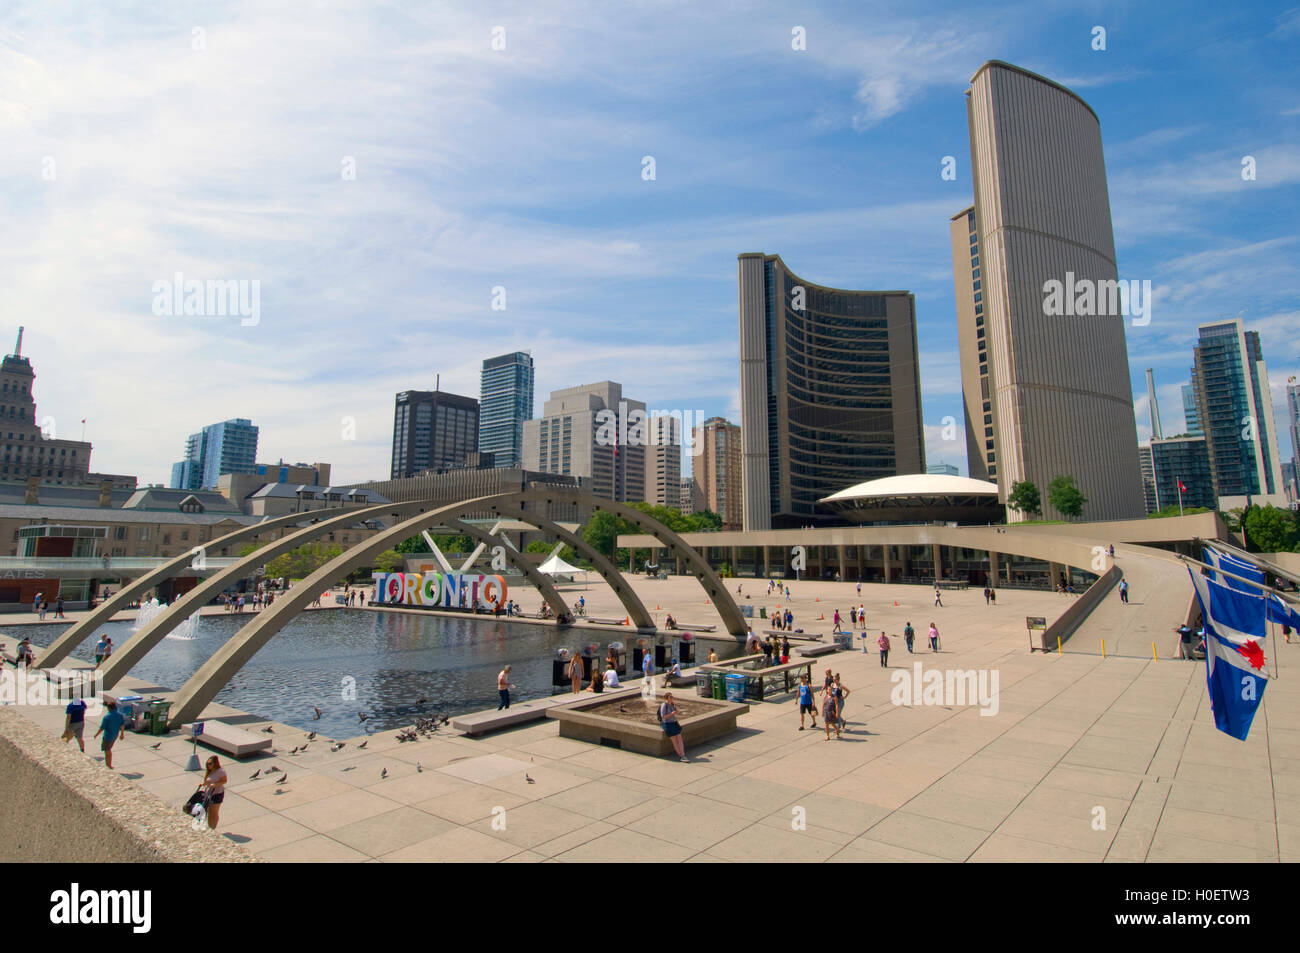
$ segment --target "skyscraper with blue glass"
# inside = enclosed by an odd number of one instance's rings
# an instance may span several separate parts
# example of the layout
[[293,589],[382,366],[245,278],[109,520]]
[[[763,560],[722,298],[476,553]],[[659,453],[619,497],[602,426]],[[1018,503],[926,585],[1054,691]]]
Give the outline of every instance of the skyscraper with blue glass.
[[204,427],[200,432],[190,435],[186,440],[185,459],[173,465],[170,484],[172,488],[196,490],[216,487],[221,474],[254,472],[259,429],[248,419],[237,418]]
[[494,468],[516,468],[522,465],[522,427],[524,421],[532,419],[534,398],[534,363],[529,352],[519,351],[487,359],[482,364],[479,415],[478,449],[482,453],[494,453]]

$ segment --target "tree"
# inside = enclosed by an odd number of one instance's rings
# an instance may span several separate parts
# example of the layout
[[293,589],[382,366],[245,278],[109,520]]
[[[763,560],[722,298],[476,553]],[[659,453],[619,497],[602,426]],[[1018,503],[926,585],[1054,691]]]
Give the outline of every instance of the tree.
[[628,525],[614,514],[606,510],[599,510],[592,515],[582,530],[583,539],[600,553],[608,557],[616,558],[615,548],[619,532],[628,532],[619,524]]
[[1050,505],[1059,512],[1068,517],[1075,518],[1081,515],[1082,509],[1087,500],[1076,485],[1073,477],[1068,475],[1055,477],[1049,486],[1048,497]]
[[[528,553],[549,554],[554,547],[554,543],[539,539],[528,543],[523,552]],[[561,560],[572,565],[578,566],[582,564],[574,549],[566,544],[560,551],[559,555]]]
[[390,549],[377,554],[374,558],[374,563],[376,571],[387,573],[397,571],[400,567],[404,566],[405,560],[405,556],[396,550]]
[[1181,515],[1193,515],[1211,511],[1204,507],[1189,507],[1183,508],[1180,512],[1180,508],[1176,503],[1165,507],[1160,510],[1148,514],[1147,518],[1151,519],[1158,518],[1178,517]]
[[1243,519],[1247,539],[1253,551],[1267,553],[1290,552],[1295,548],[1300,535],[1300,529],[1292,512],[1271,506],[1252,506]]
[[318,542],[310,544],[305,544],[272,559],[265,564],[266,575],[275,578],[301,579],[309,575],[333,559],[342,554],[342,548],[337,545],[327,546]]
[[1035,484],[1029,481],[1020,481],[1013,484],[1011,491],[1007,499],[1006,505],[1010,508],[1024,514],[1037,515],[1041,513],[1041,499],[1039,491]]

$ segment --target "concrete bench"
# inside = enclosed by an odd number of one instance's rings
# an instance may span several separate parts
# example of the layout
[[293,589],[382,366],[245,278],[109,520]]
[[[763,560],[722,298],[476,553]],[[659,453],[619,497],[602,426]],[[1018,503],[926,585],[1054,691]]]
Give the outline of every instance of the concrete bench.
[[834,653],[840,649],[839,645],[831,643],[832,644],[824,644],[798,649],[798,654],[803,657],[808,658],[817,657]]
[[819,633],[794,632],[782,630],[765,629],[762,634],[775,636],[779,639],[784,637],[794,641],[821,641],[823,636]]
[[587,617],[578,617],[589,624],[600,625],[610,625],[625,626],[625,619],[614,619]]
[[665,631],[689,631],[714,632],[717,628],[717,624],[693,624],[676,620],[675,619],[674,628]]
[[[260,736],[237,727],[215,721],[203,721],[203,734],[198,736],[198,743],[226,752],[236,759],[243,758],[261,751],[270,749],[273,745],[273,739],[267,735]],[[193,737],[191,725],[182,725],[184,736]]]
[[[545,720],[550,709],[579,700],[579,696],[568,693],[563,695],[512,703],[510,708],[498,711],[488,710],[467,714],[452,719],[450,727],[471,736],[477,736],[531,722]],[[609,697],[623,695],[639,694],[639,688],[629,690],[623,684],[616,688],[598,694]],[[584,692],[581,697],[588,698],[597,693]]]

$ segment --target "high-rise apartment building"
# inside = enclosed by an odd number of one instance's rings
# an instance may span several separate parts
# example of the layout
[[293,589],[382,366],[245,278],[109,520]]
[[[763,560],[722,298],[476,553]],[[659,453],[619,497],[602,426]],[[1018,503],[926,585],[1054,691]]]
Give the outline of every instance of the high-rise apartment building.
[[743,485],[741,428],[720,417],[711,417],[693,431],[692,498],[695,511],[708,510],[718,514],[724,530],[737,530],[743,527]]
[[478,445],[479,452],[493,453],[495,468],[518,468],[522,459],[522,430],[524,421],[532,419],[534,396],[534,365],[530,352],[518,351],[484,360],[482,364]]
[[[1055,476],[1072,475],[1087,498],[1081,517],[1090,520],[1142,517],[1144,508],[1131,389],[1099,121],[1091,107],[1066,87],[1012,65],[991,60],[976,73],[966,94],[975,203],[951,221],[970,477],[996,479],[1003,501],[1016,481],[1031,481],[1043,492],[1044,516],[1054,518],[1045,490]],[[1058,315],[1047,296],[1050,281],[1069,288],[1070,305]],[[1074,290],[1085,287],[1093,290],[1089,307],[1075,307]]]
[[914,297],[906,291],[855,291],[818,286],[793,275],[777,255],[753,253],[738,255],[744,530],[799,527],[839,518],[818,505],[819,499],[873,478],[925,471]]
[[1213,510],[1218,508],[1205,435],[1196,435],[1152,440],[1150,449],[1155,483],[1154,490],[1161,509],[1177,506],[1181,500],[1182,508],[1203,507]]
[[215,489],[222,474],[252,473],[255,469],[259,429],[249,419],[236,418],[207,426],[187,438],[184,459],[173,465],[170,484],[171,488],[192,490]]
[[1290,486],[1292,499],[1300,499],[1300,486],[1296,471],[1300,464],[1300,384],[1294,382],[1293,377],[1288,383],[1286,394],[1287,422],[1291,441],[1292,457],[1290,479],[1284,479]]
[[37,423],[33,393],[34,372],[29,358],[21,356],[23,330],[20,326],[14,353],[6,356],[0,362],[0,435],[3,439],[3,455],[0,459],[0,480],[25,480],[35,477],[46,483],[61,485],[78,485],[86,482],[92,445],[88,442],[56,439],[57,429],[53,420]]
[[426,470],[464,468],[469,454],[478,452],[479,428],[479,402],[472,398],[435,390],[434,392],[404,391],[396,395],[390,478],[395,479],[413,476]]
[[1148,514],[1157,512],[1160,508],[1156,492],[1152,447],[1148,445],[1139,445],[1138,450],[1140,471],[1143,484],[1145,507]]
[[1198,419],[1205,438],[1217,497],[1257,496],[1283,493],[1279,450],[1268,378],[1257,331],[1246,331],[1240,318],[1200,325],[1198,343],[1194,350],[1192,382],[1196,395]]
[[1201,435],[1203,432],[1200,427],[1195,388],[1191,383],[1182,386],[1181,391],[1184,414],[1184,433],[1188,435]]
[[526,470],[581,477],[584,487],[596,495],[621,502],[643,501],[646,497],[645,461],[648,426],[645,403],[623,399],[621,384],[605,381],[552,392],[544,406],[542,416],[523,423],[523,465]]
[[645,500],[652,504],[665,506],[680,510],[681,504],[682,422],[679,416],[650,416],[648,423],[649,442],[645,449]]

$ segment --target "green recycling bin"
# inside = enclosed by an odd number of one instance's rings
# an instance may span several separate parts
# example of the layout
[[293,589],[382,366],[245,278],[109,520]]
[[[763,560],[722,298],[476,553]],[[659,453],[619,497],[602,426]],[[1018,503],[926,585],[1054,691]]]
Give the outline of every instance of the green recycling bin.
[[766,619],[767,617],[766,607],[760,607],[760,619]]
[[171,702],[164,700],[156,700],[149,703],[148,715],[150,722],[150,734],[155,735],[166,735]]
[[716,671],[712,673],[712,699],[721,700],[725,699],[725,673]]

